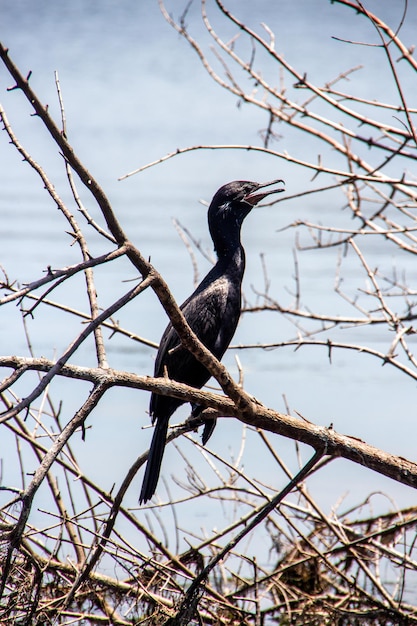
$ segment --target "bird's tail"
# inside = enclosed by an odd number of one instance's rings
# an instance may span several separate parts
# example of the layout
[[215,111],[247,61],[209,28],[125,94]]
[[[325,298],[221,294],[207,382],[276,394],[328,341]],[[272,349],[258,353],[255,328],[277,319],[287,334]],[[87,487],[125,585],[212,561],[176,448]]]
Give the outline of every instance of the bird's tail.
[[144,477],[140,494],[139,501],[140,504],[147,502],[154,495],[159,477],[165,446],[168,424],[168,419],[164,418],[157,418],[151,444]]

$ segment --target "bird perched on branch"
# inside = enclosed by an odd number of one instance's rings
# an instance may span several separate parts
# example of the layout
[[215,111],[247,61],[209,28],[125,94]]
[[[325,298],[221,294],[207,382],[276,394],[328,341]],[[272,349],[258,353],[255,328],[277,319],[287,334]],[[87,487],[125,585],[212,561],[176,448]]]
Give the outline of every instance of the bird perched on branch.
[[[245,268],[245,254],[240,237],[242,223],[254,206],[270,194],[282,192],[281,188],[268,190],[264,188],[284,181],[275,180],[264,184],[247,181],[235,181],[222,186],[213,197],[208,212],[208,225],[218,259],[215,265],[198,286],[190,297],[182,304],[181,309],[188,324],[203,344],[220,360],[223,356],[235,332],[241,314],[241,286]],[[173,326],[169,323],[162,336],[155,364],[155,377],[167,376],[173,380],[198,388],[206,384],[210,377],[209,371],[183,346]],[[156,422],[140,496],[140,504],[149,500],[155,492],[160,472],[165,445],[169,419],[183,401],[179,399],[152,393],[150,403],[150,413],[153,423]],[[207,442],[214,428],[214,422],[203,430],[203,445]],[[198,415],[201,408],[193,406],[193,415]]]

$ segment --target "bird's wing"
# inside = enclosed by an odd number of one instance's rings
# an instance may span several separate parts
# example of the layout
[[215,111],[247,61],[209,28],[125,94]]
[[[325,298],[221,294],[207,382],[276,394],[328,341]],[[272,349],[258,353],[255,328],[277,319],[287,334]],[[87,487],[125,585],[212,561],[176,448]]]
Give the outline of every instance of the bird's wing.
[[[222,357],[232,338],[238,322],[240,310],[240,291],[232,289],[228,281],[220,279],[204,287],[199,289],[190,296],[181,307],[183,313],[188,323],[194,332],[208,349],[218,358]],[[155,376],[163,376],[166,366],[168,375],[175,360],[175,380],[181,381],[184,377],[182,372],[187,372],[195,359],[189,352],[182,347],[178,335],[170,323],[163,334],[155,364]]]

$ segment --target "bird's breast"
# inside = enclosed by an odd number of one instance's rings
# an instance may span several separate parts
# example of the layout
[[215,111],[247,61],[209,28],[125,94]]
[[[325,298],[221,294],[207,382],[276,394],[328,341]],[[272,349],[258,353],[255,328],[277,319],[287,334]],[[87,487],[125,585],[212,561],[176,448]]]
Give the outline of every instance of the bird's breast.
[[214,314],[222,314],[228,309],[235,307],[238,307],[240,312],[240,299],[241,301],[240,284],[236,285],[233,281],[224,276],[218,278],[210,284],[203,290],[202,294],[206,309],[210,311]]
[[198,325],[203,321],[203,326],[206,332],[199,333],[202,339],[213,353],[220,359],[231,340],[236,329],[240,315],[241,305],[241,297],[240,284],[236,284],[225,277],[219,277],[204,289],[202,293],[202,302],[204,302],[204,308],[199,312],[204,319],[200,319]]

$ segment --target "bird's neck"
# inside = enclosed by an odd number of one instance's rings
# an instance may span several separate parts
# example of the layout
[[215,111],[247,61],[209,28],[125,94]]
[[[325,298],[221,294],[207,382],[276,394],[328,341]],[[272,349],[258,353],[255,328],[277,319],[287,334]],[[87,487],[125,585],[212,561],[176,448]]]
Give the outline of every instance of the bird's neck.
[[211,233],[214,245],[218,258],[231,259],[237,255],[241,254],[243,249],[241,243],[241,224],[231,224],[233,225],[228,224],[223,226],[217,224],[215,229],[210,228]]
[[222,268],[222,271],[235,276],[239,276],[242,280],[245,268],[245,251],[239,240],[234,246],[227,245],[220,248],[216,247],[216,250],[218,258],[217,265]]

